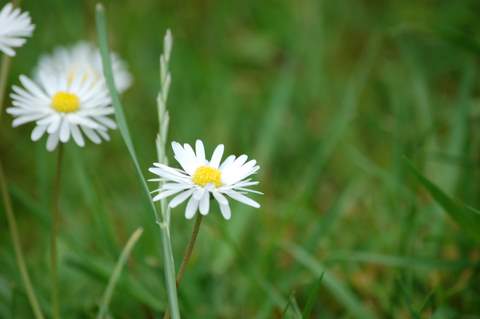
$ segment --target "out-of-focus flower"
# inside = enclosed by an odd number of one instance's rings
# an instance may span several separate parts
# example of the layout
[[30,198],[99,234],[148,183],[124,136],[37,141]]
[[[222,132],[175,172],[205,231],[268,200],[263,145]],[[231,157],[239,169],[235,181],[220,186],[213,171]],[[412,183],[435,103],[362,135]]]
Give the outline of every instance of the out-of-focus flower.
[[[40,60],[36,73],[37,77],[41,74],[49,74],[54,75],[63,73],[67,73],[67,77],[71,82],[74,76],[82,75],[85,79],[98,80],[103,78],[101,58],[99,51],[96,47],[86,42],[80,42],[70,47],[61,47],[54,50],[52,54],[43,56]],[[132,78],[128,71],[125,63],[119,58],[117,54],[112,53],[112,65],[115,83],[118,91],[121,93],[128,89],[132,82]]]
[[202,215],[208,215],[211,195],[218,202],[223,217],[228,220],[231,216],[231,210],[226,196],[245,204],[257,208],[261,207],[258,203],[245,195],[247,193],[261,193],[247,187],[258,185],[258,181],[253,181],[248,177],[256,173],[260,169],[255,160],[248,161],[247,155],[236,156],[230,155],[221,164],[224,146],[219,144],[215,149],[210,161],[206,160],[203,142],[197,139],[195,146],[195,152],[189,144],[182,145],[173,141],[172,146],[175,156],[182,169],[176,169],[156,162],[149,170],[160,177],[150,181],[161,181],[165,183],[157,190],[158,194],[152,200],[158,201],[171,196],[176,195],[169,203],[170,208],[174,208],[188,199],[185,212],[186,219],[192,219],[198,209]]
[[31,23],[31,19],[28,12],[21,12],[21,10],[13,7],[12,3],[7,3],[0,12],[0,51],[9,56],[14,56],[15,54],[14,48],[21,47],[26,41],[25,37],[30,37],[34,29],[34,25]]

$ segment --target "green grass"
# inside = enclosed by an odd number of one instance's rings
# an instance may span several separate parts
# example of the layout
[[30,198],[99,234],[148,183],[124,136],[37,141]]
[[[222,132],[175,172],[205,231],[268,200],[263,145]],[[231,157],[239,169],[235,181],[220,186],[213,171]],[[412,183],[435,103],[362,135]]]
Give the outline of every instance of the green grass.
[[[168,104],[170,123],[169,139],[192,143],[197,137],[205,140],[209,154],[217,143],[225,144],[227,153],[248,154],[260,161],[261,210],[233,204],[231,221],[224,221],[215,205],[203,223],[195,250],[178,293],[182,318],[303,318],[388,318],[480,318],[480,261],[478,213],[480,206],[480,147],[479,70],[480,26],[477,1],[416,2],[408,1],[187,1],[105,1],[111,50],[118,52],[128,63],[135,83],[121,98],[141,172],[148,177],[147,167],[158,158],[155,143],[158,125],[156,100],[159,88],[159,58],[166,29],[171,28],[175,40],[171,61],[172,84]],[[161,318],[167,303],[160,232],[119,131],[112,133],[112,141],[98,146],[90,143],[83,150],[70,143],[65,149],[61,206],[62,222],[58,247],[62,314],[64,318],[95,318],[113,270],[130,235],[141,226],[144,230],[115,285],[108,309],[113,318]],[[45,316],[50,317],[49,257],[50,201],[56,157],[45,150],[44,139],[34,144],[29,139],[31,124],[12,130],[10,115],[1,116],[0,155],[8,182],[31,280]],[[95,41],[95,1],[23,0],[21,6],[30,11],[37,28],[34,35],[12,61],[8,87],[17,82],[18,74],[30,74],[40,55],[59,45],[67,45],[83,39]],[[2,204],[0,211],[0,318],[33,318],[19,272]],[[183,218],[183,206],[171,212],[172,250],[178,267],[194,223]]]

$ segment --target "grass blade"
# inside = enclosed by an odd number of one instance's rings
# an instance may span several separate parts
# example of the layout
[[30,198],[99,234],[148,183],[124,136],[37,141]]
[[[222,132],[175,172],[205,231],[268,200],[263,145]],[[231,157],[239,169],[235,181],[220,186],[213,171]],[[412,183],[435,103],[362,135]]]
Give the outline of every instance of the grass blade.
[[309,318],[314,306],[315,300],[319,292],[323,278],[324,274],[323,272],[318,279],[314,282],[310,290],[305,307],[304,308],[302,315],[303,318]]
[[346,287],[331,273],[325,272],[325,267],[306,251],[302,248],[296,245],[286,244],[286,249],[296,260],[307,268],[316,276],[320,276],[323,274],[322,281],[325,286],[338,301],[343,305],[353,318],[363,319],[368,318],[375,318],[372,313],[365,308],[355,294]]
[[2,198],[9,227],[14,248],[16,260],[19,270],[21,278],[25,287],[26,293],[36,319],[43,319],[44,317],[34,290],[27,268],[24,257],[23,251],[20,244],[20,239],[16,219],[12,207],[10,196],[8,192],[6,179],[3,170],[2,164],[0,161],[0,189],[1,187]]
[[156,222],[160,227],[162,235],[162,242],[164,269],[171,314],[173,319],[179,319],[180,317],[175,279],[175,269],[169,231],[165,223],[161,218],[155,205],[152,200],[149,189],[142,172],[129,131],[125,116],[114,81],[110,53],[109,54],[106,23],[106,19],[103,6],[97,3],[96,14],[96,23],[99,43],[102,60],[103,71],[115,111],[115,115],[120,132],[133,162],[139,178],[154,214]]
[[435,201],[459,224],[459,226],[472,236],[478,240],[480,240],[480,212],[472,207],[467,206],[459,201],[452,198],[445,193],[417,170],[410,161],[406,160],[407,166],[410,171],[427,190]]
[[110,278],[106,289],[102,298],[102,302],[100,306],[99,312],[96,319],[101,319],[106,317],[108,309],[113,293],[115,287],[121,274],[123,268],[126,263],[129,256],[134,246],[139,239],[143,232],[143,228],[138,228],[130,237],[125,246],[122,252],[114,269]]
[[[115,268],[111,263],[104,260],[93,257],[89,255],[79,253],[76,250],[75,254],[68,254],[65,259],[68,266],[72,269],[84,275],[94,281],[100,283],[107,285],[111,275],[111,269]],[[128,276],[122,276],[117,280],[116,289],[120,295],[124,296],[138,304],[143,304],[155,311],[161,312],[166,308],[165,304],[161,301],[152,293],[150,289],[147,289],[143,283],[138,280],[133,280]]]

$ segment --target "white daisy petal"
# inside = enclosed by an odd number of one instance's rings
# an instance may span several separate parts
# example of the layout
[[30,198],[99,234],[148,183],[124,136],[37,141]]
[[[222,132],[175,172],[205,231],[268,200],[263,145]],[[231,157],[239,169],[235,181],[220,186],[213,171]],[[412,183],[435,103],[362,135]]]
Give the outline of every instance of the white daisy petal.
[[191,219],[194,217],[197,210],[198,209],[199,201],[197,200],[192,196],[188,202],[185,211],[185,216],[187,219]]
[[222,216],[227,220],[229,220],[231,217],[231,212],[228,200],[224,195],[217,191],[213,191],[212,193],[219,205],[221,212]]
[[101,139],[100,138],[95,131],[89,128],[85,127],[81,127],[82,130],[85,134],[92,142],[96,144],[100,144],[101,143]]
[[225,193],[232,198],[240,202],[253,207],[255,208],[259,208],[260,206],[260,204],[246,196],[234,190],[229,190],[225,192]]
[[206,161],[205,152],[204,146],[202,141],[200,140],[196,140],[195,147],[197,160],[200,162],[200,165],[204,165]]
[[9,56],[14,56],[16,52],[12,49],[22,46],[25,42],[25,37],[30,37],[34,29],[34,25],[32,23],[28,12],[21,13],[20,9],[14,8],[11,3],[7,3],[0,12],[0,51]]
[[220,205],[220,208],[222,216],[227,220],[229,220],[231,217],[231,210],[229,204],[225,204],[227,205]]
[[210,162],[209,165],[214,168],[218,168],[224,151],[224,146],[225,145],[221,144],[217,146],[214,151]]
[[203,215],[207,215],[209,211],[210,195],[211,194],[207,191],[205,191],[200,201],[199,206],[200,213]]
[[233,155],[231,155],[227,157],[223,162],[220,167],[220,170],[227,169],[228,169],[228,168],[234,161],[236,157]]
[[[70,47],[65,47],[57,48],[51,55],[42,57],[37,72],[45,72],[49,74],[55,74],[67,72],[72,80],[77,77],[81,79],[86,77],[98,81],[103,81],[103,73],[100,54],[98,49],[90,43],[84,42],[80,42]],[[114,77],[114,81],[119,92],[123,92],[130,87],[132,80],[131,76],[128,71],[125,64],[116,53],[112,53],[112,66]],[[95,83],[89,83],[89,86],[82,85],[90,90]]]
[[47,127],[46,125],[37,125],[33,130],[31,134],[31,137],[32,141],[38,141],[43,135],[46,131]]
[[172,148],[174,152],[174,156],[177,161],[188,174],[193,174],[193,172],[196,168],[196,158],[194,153],[193,156],[178,143],[176,142],[172,142]]
[[81,146],[82,148],[85,144],[85,142],[80,130],[77,125],[73,124],[70,127],[72,136],[77,145]]
[[205,189],[203,188],[199,188],[194,192],[193,196],[196,200],[200,201],[204,195],[205,191]]
[[212,193],[215,198],[220,205],[228,205],[228,201],[226,197],[218,191],[214,190]]
[[49,151],[53,151],[56,147],[58,145],[59,139],[59,132],[55,132],[55,133],[50,134],[47,140],[47,150]]
[[65,118],[63,118],[62,123],[60,127],[60,140],[62,143],[66,143],[69,140],[70,136],[70,126],[67,119]]
[[181,193],[175,197],[169,202],[169,206],[170,208],[174,208],[181,204],[182,203],[191,196],[194,190],[195,189],[189,189]]
[[161,192],[152,199],[154,201],[158,201],[173,195],[180,192],[182,190],[180,189],[171,189],[173,190],[168,190]]

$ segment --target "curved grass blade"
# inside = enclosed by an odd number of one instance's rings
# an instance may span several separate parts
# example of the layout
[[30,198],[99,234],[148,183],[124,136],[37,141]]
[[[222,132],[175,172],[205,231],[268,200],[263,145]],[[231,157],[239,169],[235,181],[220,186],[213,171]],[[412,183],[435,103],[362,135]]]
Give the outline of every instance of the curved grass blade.
[[310,289],[307,300],[306,304],[302,313],[302,317],[305,318],[309,318],[312,311],[315,303],[315,299],[318,295],[320,289],[324,274],[324,271],[315,281]]
[[459,226],[475,239],[480,240],[480,212],[474,208],[470,207],[459,201],[450,197],[428,179],[421,174],[409,160],[405,160],[408,168],[410,171],[427,190],[435,201],[437,203],[457,222]]
[[97,318],[98,319],[106,318],[108,307],[110,303],[113,293],[115,287],[120,277],[123,268],[126,263],[129,256],[134,246],[139,239],[143,232],[143,228],[138,228],[130,237],[125,246],[123,250],[114,269],[110,278],[106,289],[104,293]]
[[26,293],[32,309],[35,319],[43,319],[44,317],[33,287],[26,264],[23,251],[20,244],[20,239],[16,219],[13,210],[9,193],[7,187],[7,182],[3,170],[3,166],[0,161],[0,186],[2,198],[8,223],[9,227],[16,259],[22,281],[25,287]]
[[345,286],[331,273],[327,272],[323,265],[307,252],[302,247],[286,243],[285,248],[297,261],[311,271],[314,275],[318,277],[323,275],[322,282],[324,285],[338,301],[341,305],[342,304],[349,313],[352,318],[365,319],[376,318],[362,303],[354,293]]

